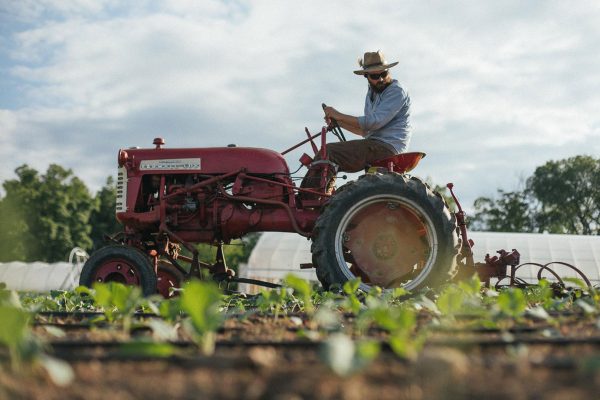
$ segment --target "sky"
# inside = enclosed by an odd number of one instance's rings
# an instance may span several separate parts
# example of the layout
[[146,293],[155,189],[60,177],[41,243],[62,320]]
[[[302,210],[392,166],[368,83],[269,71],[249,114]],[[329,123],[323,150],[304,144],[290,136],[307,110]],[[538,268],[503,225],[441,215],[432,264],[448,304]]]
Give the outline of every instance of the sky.
[[[451,181],[466,210],[478,196],[494,196],[499,188],[506,191],[522,189],[524,180],[545,162],[584,154],[600,158],[600,1],[353,1],[256,1],[169,0],[165,1],[67,0],[0,0],[0,181],[15,178],[14,169],[25,163],[43,173],[52,162],[71,169],[94,192],[104,185],[108,176],[116,176],[117,149],[135,146],[152,147],[153,137],[164,137],[167,147],[211,147],[232,144],[282,151],[305,138],[304,127],[316,134],[323,124],[322,102],[350,115],[362,115],[367,81],[352,73],[364,51],[382,50],[389,62],[400,62],[390,71],[411,96],[412,139],[409,150],[428,154],[412,174],[442,185]],[[298,158],[309,146],[286,157],[292,171],[299,166]]]

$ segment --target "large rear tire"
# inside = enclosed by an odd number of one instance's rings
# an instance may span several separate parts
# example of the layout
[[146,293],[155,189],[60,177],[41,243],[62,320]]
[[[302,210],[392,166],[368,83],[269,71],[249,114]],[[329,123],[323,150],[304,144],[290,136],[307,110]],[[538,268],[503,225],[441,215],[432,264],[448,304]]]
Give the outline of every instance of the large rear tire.
[[449,210],[441,195],[433,191],[423,182],[417,178],[393,173],[369,174],[360,177],[358,181],[347,184],[333,196],[316,222],[313,234],[311,251],[318,278],[325,288],[361,277],[361,289],[369,290],[373,285],[388,289],[399,287],[412,291],[425,287],[435,287],[447,281],[454,275],[456,268],[456,257],[459,248],[455,217]]
[[112,245],[100,249],[92,254],[83,267],[80,277],[79,284],[90,287],[95,283],[117,282],[128,285],[135,285],[140,287],[144,296],[152,295],[157,293],[157,278],[151,263],[150,258],[137,249],[120,245]]

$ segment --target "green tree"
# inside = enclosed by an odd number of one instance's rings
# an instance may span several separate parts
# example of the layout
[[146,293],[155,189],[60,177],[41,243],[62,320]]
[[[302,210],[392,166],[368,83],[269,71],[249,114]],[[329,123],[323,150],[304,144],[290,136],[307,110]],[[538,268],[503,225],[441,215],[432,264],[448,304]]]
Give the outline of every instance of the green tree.
[[115,215],[116,205],[116,186],[112,177],[108,177],[105,186],[98,191],[95,197],[95,207],[90,215],[91,237],[93,244],[93,248],[97,249],[103,246],[105,242],[104,235],[111,235],[122,230],[122,226],[117,220]]
[[81,180],[73,176],[73,172],[53,163],[44,175],[39,175],[37,171],[26,165],[16,168],[17,179],[5,181],[3,185],[6,195],[1,201],[2,218],[8,213],[8,219],[13,218],[14,225],[5,226],[4,232],[0,233],[0,242],[6,242],[2,245],[14,249],[6,254],[0,254],[0,259],[4,261],[14,260],[55,262],[65,259],[71,249],[76,246],[91,249],[89,218],[94,206],[94,201],[87,188]]
[[527,186],[538,201],[536,213],[536,221],[540,231],[547,231],[551,233],[564,233],[588,235],[600,235],[600,159],[583,155],[557,161],[550,161],[535,170],[533,176],[528,179]]
[[3,198],[0,202],[0,220],[2,224],[0,231],[0,261],[26,261],[27,257],[27,252],[31,250],[30,246],[33,246],[33,239],[27,224],[23,207],[14,196]]
[[498,189],[500,197],[496,199],[481,197],[474,202],[475,213],[471,226],[476,230],[483,230],[521,232],[542,232],[593,235],[600,235],[600,160],[589,156],[577,156],[557,161],[550,161],[536,169],[533,175],[526,180],[526,188],[522,191],[506,192]]
[[486,230],[500,232],[532,232],[536,230],[531,208],[532,199],[528,191],[520,191],[506,192],[500,189],[498,191],[499,199],[484,197],[477,198],[474,203],[475,213],[470,222],[472,230]]

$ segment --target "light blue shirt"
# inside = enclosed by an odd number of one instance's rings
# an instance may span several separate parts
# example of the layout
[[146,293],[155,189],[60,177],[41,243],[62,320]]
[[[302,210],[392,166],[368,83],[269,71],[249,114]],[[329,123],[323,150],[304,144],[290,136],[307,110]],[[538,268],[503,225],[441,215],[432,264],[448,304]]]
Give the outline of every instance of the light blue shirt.
[[373,100],[371,100],[372,90],[370,86],[369,87],[365,101],[364,116],[358,117],[359,124],[366,133],[365,138],[373,139],[381,141],[391,146],[398,153],[405,152],[410,142],[411,135],[409,119],[410,115],[410,97],[406,92],[398,83],[394,78],[389,86],[386,87],[382,93],[373,92]]

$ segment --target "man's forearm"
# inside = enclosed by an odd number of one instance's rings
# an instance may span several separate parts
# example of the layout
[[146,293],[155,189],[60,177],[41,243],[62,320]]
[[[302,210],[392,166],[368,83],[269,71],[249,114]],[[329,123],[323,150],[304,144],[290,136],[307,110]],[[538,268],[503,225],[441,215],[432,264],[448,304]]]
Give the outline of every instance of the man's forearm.
[[361,127],[358,118],[353,116],[340,113],[339,117],[337,119],[338,124],[343,128],[355,134],[363,137],[366,133]]

